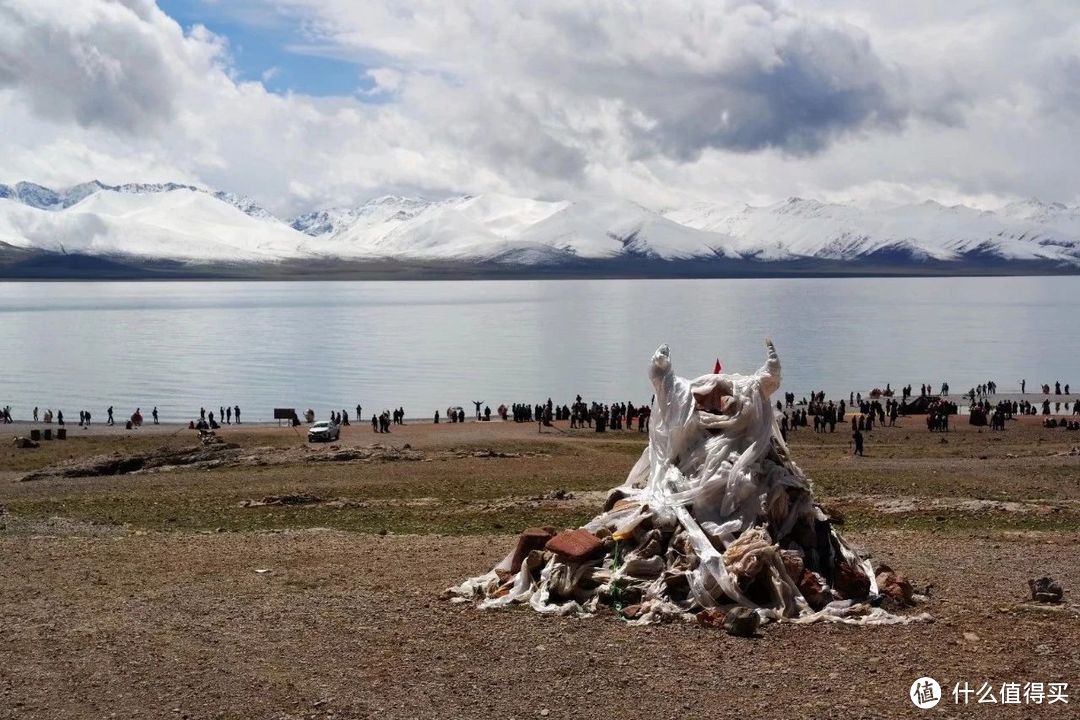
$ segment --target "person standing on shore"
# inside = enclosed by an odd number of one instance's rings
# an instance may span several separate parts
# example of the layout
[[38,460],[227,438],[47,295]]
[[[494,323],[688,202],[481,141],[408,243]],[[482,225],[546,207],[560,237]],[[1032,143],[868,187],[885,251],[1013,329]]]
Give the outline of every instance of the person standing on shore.
[[[204,407],[200,407],[200,421],[205,422],[206,420],[206,411]],[[110,409],[110,419],[111,417],[111,407]]]
[[375,433],[380,433],[379,424],[379,418],[373,413],[371,420],[372,427]]
[[1021,393],[1022,395],[1025,394],[1026,382],[1025,378],[1020,381]]
[[63,426],[64,422],[62,410],[58,409],[57,414],[57,422],[59,426]]
[[152,412],[153,425],[159,425],[159,419],[158,410],[156,406],[154,406]]
[[225,419],[225,410],[223,406],[219,406],[219,421],[224,421]]
[[852,435],[853,444],[854,446],[853,455],[864,456],[864,439],[862,434],[857,428]]
[[357,422],[362,422],[362,406],[358,403],[356,406],[356,416]]
[[112,426],[115,424],[114,417],[114,410],[113,406],[109,406],[107,410],[107,419],[106,423],[108,426]]
[[225,416],[227,424],[231,424],[232,419],[233,411],[231,407],[225,407]]
[[241,411],[239,405],[235,405],[233,409],[233,413],[236,420],[236,424],[241,424],[240,417]]

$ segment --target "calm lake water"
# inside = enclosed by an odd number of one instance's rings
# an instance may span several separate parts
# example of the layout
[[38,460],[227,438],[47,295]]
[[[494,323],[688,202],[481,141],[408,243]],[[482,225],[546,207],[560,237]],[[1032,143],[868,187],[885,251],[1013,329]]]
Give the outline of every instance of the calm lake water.
[[403,405],[409,417],[424,417],[453,405],[544,400],[571,401],[576,393],[602,401],[648,401],[651,393],[645,372],[653,350],[668,341],[677,373],[691,377],[711,370],[718,356],[726,371],[749,372],[762,364],[764,336],[774,338],[784,367],[784,388],[801,396],[815,389],[844,394],[881,385],[948,381],[956,392],[992,378],[1004,392],[1057,380],[1080,386],[1080,277],[964,278],[390,282],[0,282],[0,405],[11,404],[18,419],[27,419],[33,406],[61,408],[70,419],[86,408],[100,421],[111,403],[121,416],[157,405],[164,420],[188,420],[203,406],[216,412],[221,404],[240,404],[248,421],[271,419],[273,407],[314,408],[318,415],[362,403],[365,413]]

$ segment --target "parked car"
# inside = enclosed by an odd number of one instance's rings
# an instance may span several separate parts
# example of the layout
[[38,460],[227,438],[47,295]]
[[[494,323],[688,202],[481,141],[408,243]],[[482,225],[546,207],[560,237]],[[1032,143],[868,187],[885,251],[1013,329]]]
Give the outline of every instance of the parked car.
[[318,421],[308,430],[308,442],[327,442],[339,439],[340,427],[336,424],[326,421]]

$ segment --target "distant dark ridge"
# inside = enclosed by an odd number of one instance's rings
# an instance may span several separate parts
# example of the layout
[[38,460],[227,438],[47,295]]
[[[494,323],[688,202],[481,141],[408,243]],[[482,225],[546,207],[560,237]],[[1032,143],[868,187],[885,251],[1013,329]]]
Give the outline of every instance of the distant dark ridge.
[[1038,275],[1080,275],[1080,267],[1053,261],[1027,261],[1005,260],[989,252],[976,250],[953,262],[916,257],[904,248],[889,248],[851,260],[812,258],[772,261],[718,256],[683,260],[664,260],[637,254],[602,260],[576,258],[567,256],[549,258],[543,265],[514,264],[507,257],[498,262],[374,260],[362,261],[334,260],[310,260],[255,264],[189,264],[172,261],[146,261],[130,258],[29,252],[0,245],[0,279],[55,280],[245,279],[254,280],[357,280],[647,278],[739,278]]
[[0,278],[7,279],[42,280],[124,280],[151,279],[165,277],[206,278],[222,277],[221,271],[207,273],[176,263],[162,261],[146,264],[141,264],[102,257],[74,254],[38,253],[22,259],[16,259],[12,262],[0,262]]

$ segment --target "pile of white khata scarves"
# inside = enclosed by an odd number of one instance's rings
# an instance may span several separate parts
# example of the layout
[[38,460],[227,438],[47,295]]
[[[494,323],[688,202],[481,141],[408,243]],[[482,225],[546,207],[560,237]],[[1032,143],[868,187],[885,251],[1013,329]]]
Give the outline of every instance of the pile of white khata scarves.
[[527,603],[541,613],[590,614],[608,606],[629,622],[644,623],[722,612],[739,606],[755,610],[763,621],[782,620],[800,623],[828,621],[858,624],[905,623],[930,619],[928,615],[896,614],[920,599],[904,578],[883,565],[877,572],[835,531],[833,519],[814,502],[812,484],[789,456],[769,398],[781,386],[780,364],[773,344],[767,340],[767,361],[752,375],[708,374],[691,381],[674,375],[667,345],[658,348],[648,371],[655,391],[648,445],[623,485],[611,490],[603,512],[579,530],[556,533],[550,527],[527,530],[507,557],[489,572],[447,590],[455,602],[478,601],[482,609]]

